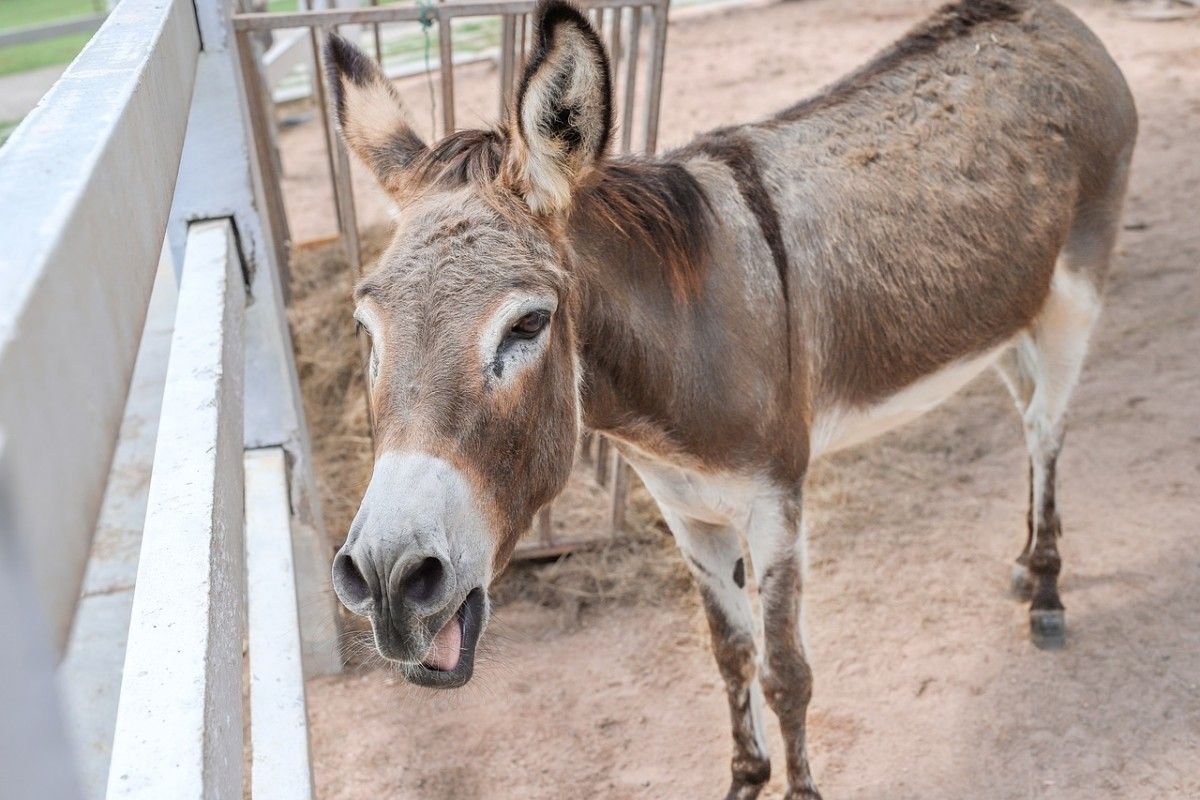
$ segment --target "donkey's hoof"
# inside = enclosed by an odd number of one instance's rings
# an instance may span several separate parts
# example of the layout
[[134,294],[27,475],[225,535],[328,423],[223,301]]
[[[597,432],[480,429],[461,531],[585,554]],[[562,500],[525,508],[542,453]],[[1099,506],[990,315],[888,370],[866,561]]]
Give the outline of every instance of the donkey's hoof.
[[1065,612],[1061,609],[1032,609],[1030,613],[1030,627],[1032,642],[1040,649],[1049,650],[1062,648],[1065,644],[1066,633],[1065,620]]
[[770,761],[766,758],[758,759],[745,758],[735,760],[731,785],[725,800],[756,800],[763,788],[770,779],[771,771]]
[[1033,591],[1033,582],[1027,566],[1018,562],[1013,564],[1010,579],[1010,594],[1014,599],[1022,601],[1030,601]]
[[735,781],[726,796],[726,800],[757,800],[758,797],[765,784],[758,784],[741,782]]

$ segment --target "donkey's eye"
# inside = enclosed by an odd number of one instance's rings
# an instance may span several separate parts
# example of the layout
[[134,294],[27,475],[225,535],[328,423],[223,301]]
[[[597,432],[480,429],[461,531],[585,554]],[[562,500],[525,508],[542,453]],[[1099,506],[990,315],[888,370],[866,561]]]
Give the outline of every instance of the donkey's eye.
[[551,314],[544,310],[537,310],[528,313],[521,317],[513,326],[510,331],[510,337],[518,339],[531,339],[537,336],[547,325]]

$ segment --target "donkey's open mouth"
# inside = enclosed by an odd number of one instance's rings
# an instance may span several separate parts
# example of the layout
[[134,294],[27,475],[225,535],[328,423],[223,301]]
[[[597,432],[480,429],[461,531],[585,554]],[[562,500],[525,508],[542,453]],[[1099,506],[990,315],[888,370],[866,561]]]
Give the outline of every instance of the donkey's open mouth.
[[435,635],[421,663],[405,667],[405,676],[410,682],[433,688],[455,688],[466,684],[472,677],[476,647],[486,620],[486,605],[484,592],[480,587],[471,591],[458,609],[441,627]]

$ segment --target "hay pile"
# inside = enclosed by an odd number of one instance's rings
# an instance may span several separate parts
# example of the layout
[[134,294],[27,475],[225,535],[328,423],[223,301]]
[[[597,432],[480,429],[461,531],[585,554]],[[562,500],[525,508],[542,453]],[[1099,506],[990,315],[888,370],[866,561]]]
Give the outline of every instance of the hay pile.
[[[298,249],[291,258],[289,318],[327,532],[333,548],[341,545],[371,475],[372,457],[364,394],[362,359],[353,318],[353,275],[338,243]],[[690,580],[653,502],[634,475],[631,481],[625,533],[617,540],[546,563],[518,563],[494,586],[493,599],[499,603],[522,599],[564,609],[571,617],[595,603],[627,603],[677,598],[688,591]],[[593,482],[590,469],[581,463],[554,508],[555,536],[574,538],[607,529],[608,494]],[[364,260],[372,265],[388,242],[389,232],[382,226],[363,232]]]

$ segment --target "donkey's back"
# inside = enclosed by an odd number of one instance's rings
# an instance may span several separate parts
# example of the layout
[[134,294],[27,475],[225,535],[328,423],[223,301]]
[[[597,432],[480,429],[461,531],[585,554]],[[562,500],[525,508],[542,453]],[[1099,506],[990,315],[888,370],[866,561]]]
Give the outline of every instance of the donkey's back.
[[716,131],[690,147],[709,157],[726,158],[736,150],[754,159],[779,220],[776,264],[759,264],[762,281],[786,269],[792,325],[799,328],[810,368],[812,409],[873,404],[959,360],[1001,346],[1030,324],[1045,305],[1059,254],[1074,258],[1076,270],[1098,288],[1103,280],[1137,126],[1135,107],[1124,78],[1097,38],[1070,11],[1044,0],[969,0],[946,7],[855,73],[765,122]]

